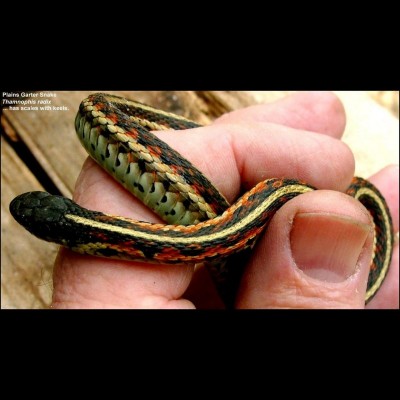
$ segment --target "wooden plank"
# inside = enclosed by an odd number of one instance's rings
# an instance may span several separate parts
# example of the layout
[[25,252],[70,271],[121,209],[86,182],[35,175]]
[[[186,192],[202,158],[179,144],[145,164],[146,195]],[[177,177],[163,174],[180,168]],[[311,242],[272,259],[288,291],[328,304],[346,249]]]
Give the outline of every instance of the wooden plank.
[[1,307],[22,309],[29,308],[46,308],[50,304],[52,292],[52,268],[58,246],[41,241],[27,233],[12,217],[9,212],[9,204],[14,197],[23,192],[43,189],[36,179],[20,160],[8,143],[1,136],[1,175],[2,185],[1,208],[2,237],[1,246]]
[[23,141],[63,195],[70,196],[76,179],[86,155],[74,136],[74,118],[79,101],[75,94],[57,93],[57,97],[51,99],[52,102],[51,107],[66,107],[67,111],[55,111],[51,110],[37,111],[18,111],[4,110],[4,116],[7,122],[14,130],[17,134],[17,138]]
[[207,108],[204,111],[210,118],[212,120],[224,114],[233,110],[239,109],[257,103],[256,99],[251,93],[234,91],[227,92],[225,91],[203,91],[201,92],[196,92],[196,94],[205,104]]

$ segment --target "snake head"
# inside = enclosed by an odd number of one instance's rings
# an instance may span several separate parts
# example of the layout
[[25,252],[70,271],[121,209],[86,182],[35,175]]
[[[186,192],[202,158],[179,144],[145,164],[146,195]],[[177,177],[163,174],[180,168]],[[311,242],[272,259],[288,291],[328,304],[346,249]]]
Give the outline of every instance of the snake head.
[[63,238],[68,230],[69,223],[65,218],[65,214],[72,210],[77,205],[70,200],[59,196],[52,195],[46,192],[33,191],[22,194],[13,199],[9,207],[11,214],[17,222],[34,235],[41,239],[58,243],[63,245]]

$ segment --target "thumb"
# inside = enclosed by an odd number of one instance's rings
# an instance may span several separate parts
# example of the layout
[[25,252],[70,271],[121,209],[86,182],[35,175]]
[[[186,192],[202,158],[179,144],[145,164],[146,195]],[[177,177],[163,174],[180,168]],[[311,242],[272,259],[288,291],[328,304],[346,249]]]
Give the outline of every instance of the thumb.
[[368,211],[356,200],[342,193],[320,190],[301,195],[287,203],[275,214],[266,232],[255,248],[254,255],[243,276],[237,299],[236,307],[243,308],[364,308],[366,289],[373,246],[373,223]]

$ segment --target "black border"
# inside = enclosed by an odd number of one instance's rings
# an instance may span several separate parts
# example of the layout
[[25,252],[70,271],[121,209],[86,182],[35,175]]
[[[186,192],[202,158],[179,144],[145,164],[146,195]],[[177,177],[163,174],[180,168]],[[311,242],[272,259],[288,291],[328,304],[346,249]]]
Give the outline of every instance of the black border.
[[357,47],[357,43],[349,43],[355,47],[345,52],[345,48],[315,49],[300,46],[297,50],[283,47],[273,54],[268,46],[255,52],[250,49],[237,48],[231,51],[223,46],[211,53],[193,54],[168,53],[168,48],[163,49],[154,57],[139,54],[130,54],[124,57],[122,54],[98,55],[94,52],[93,56],[81,60],[70,56],[65,52],[40,55],[34,59],[13,54],[3,63],[2,82],[2,91],[53,90],[89,90],[98,91],[121,90],[396,90],[400,89],[399,62],[394,51],[386,53],[383,49]]
[[[205,395],[222,389],[222,396],[241,386],[246,394],[294,393],[305,392],[312,397],[320,397],[321,391],[348,393],[355,387],[360,392],[394,393],[396,378],[396,350],[399,334],[399,311],[333,310],[329,311],[287,310],[219,312],[187,311],[45,311],[2,310],[0,314],[2,323],[3,345],[2,359],[7,375],[16,374],[23,378],[17,387],[14,379],[6,379],[4,383],[18,392],[26,386],[30,392],[39,384],[36,377],[45,378],[47,387],[56,381],[61,392],[76,395],[76,381],[84,384],[78,388],[81,394],[88,386],[91,394],[99,389],[104,393],[110,387],[114,396],[118,389],[129,387],[133,394],[136,388],[144,385],[153,392],[158,389],[165,393],[173,386],[175,392],[178,386],[185,388],[187,382],[197,393],[205,391]],[[310,380],[319,395],[313,396],[315,390],[310,389]]]
[[[237,328],[244,335],[262,336],[268,334],[287,339],[295,340],[304,339],[311,331],[313,338],[323,337],[334,332],[338,333],[337,341],[345,337],[356,341],[366,336],[386,339],[379,341],[382,346],[393,338],[398,342],[400,310],[227,310],[74,310],[17,310],[1,309],[0,314],[2,321],[3,333],[8,336],[23,336],[28,332],[33,336],[41,334],[41,330],[49,328],[48,323],[53,326],[52,330],[60,329],[71,334],[78,328],[82,332],[86,330],[93,331],[99,330],[105,334],[119,331],[129,327],[134,328],[135,332],[128,331],[124,334],[135,333],[139,334],[152,332],[167,335],[177,333],[184,336],[193,330],[211,337],[218,331],[233,330],[230,336],[235,337]],[[258,327],[256,332],[251,330]]]

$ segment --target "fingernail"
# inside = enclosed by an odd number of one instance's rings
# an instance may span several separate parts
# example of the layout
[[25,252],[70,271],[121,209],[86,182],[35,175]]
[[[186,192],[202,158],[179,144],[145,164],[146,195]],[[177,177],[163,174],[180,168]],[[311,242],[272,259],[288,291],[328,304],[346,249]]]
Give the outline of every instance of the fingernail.
[[329,214],[313,213],[298,213],[295,217],[290,236],[292,254],[297,267],[310,277],[327,282],[342,282],[354,274],[357,269],[357,263],[366,240],[371,229],[370,225],[351,218]]

